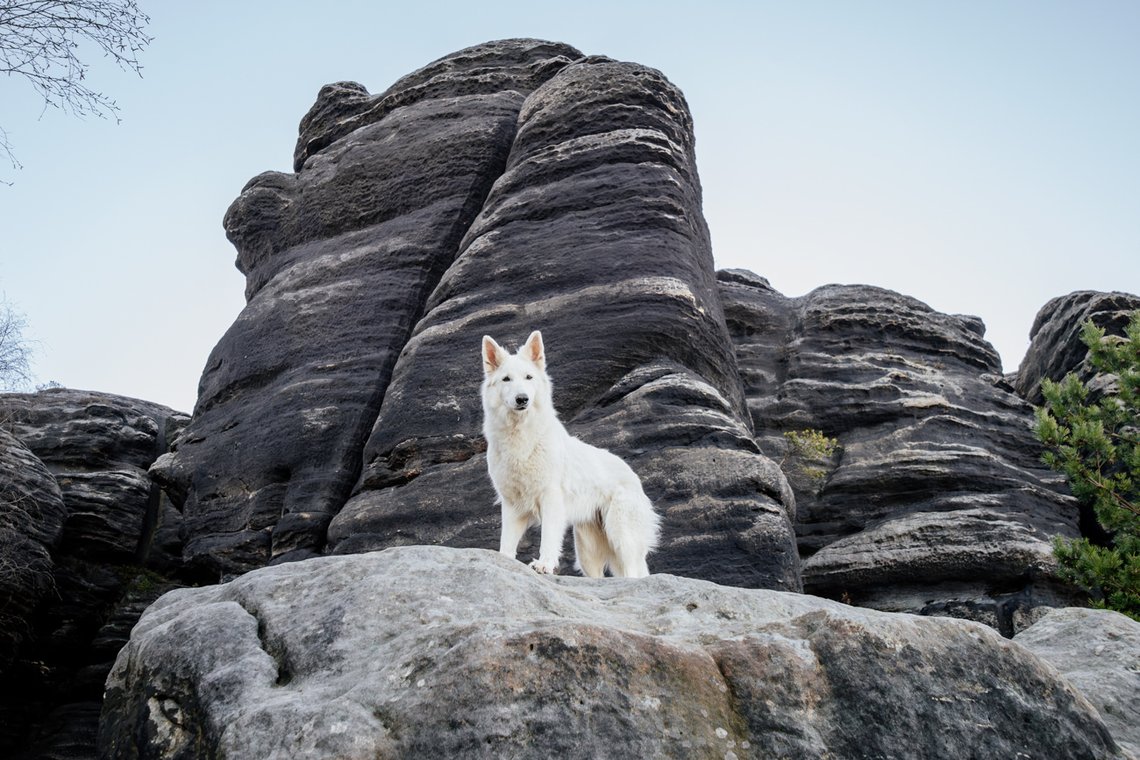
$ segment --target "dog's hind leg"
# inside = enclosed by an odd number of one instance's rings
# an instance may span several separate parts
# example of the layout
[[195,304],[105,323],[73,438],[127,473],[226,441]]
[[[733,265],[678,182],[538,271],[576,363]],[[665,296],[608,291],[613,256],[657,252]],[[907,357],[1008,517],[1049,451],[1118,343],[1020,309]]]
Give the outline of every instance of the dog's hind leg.
[[593,578],[600,578],[604,576],[604,572],[609,553],[609,546],[603,530],[595,523],[582,523],[574,526],[574,539],[577,568],[584,574]]
[[650,574],[646,558],[643,556],[639,559],[631,559],[626,565],[627,573],[626,577],[640,578],[648,577]]
[[625,552],[615,556],[611,564],[611,568],[615,577],[640,578],[649,576],[648,565],[644,554],[638,555],[637,553]]
[[605,514],[605,534],[612,552],[611,569],[616,577],[645,578],[649,573],[646,557],[656,540],[656,520],[646,498],[640,494],[621,494],[613,499],[609,509]]

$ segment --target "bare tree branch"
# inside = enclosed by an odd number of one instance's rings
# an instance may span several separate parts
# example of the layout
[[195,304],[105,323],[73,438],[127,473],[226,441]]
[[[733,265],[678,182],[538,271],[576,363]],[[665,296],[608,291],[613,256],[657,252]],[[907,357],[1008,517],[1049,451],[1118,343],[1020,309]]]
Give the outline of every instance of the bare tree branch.
[[0,300],[0,390],[19,390],[29,386],[31,379],[30,363],[31,347],[22,334],[26,324],[25,317],[13,309],[9,303]]
[[[141,76],[142,68],[137,57],[153,39],[144,32],[150,18],[138,8],[137,0],[0,0],[0,74],[24,79],[42,96],[46,107],[54,107],[77,116],[117,117],[118,106],[110,97],[86,84],[89,65],[79,58],[83,45],[93,45],[123,70],[133,71]],[[6,132],[0,129],[0,151],[16,169],[22,168],[14,155]]]
[[[10,162],[12,168],[18,170],[22,168],[22,164],[17,159],[12,151],[6,130],[0,127],[0,154],[2,154],[4,159]],[[0,178],[0,183],[10,186],[14,183],[1,179]]]

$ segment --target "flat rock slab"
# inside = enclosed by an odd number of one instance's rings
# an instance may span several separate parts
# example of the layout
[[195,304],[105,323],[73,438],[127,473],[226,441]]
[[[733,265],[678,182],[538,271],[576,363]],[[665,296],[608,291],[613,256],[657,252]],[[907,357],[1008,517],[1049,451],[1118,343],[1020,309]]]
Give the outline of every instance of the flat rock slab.
[[976,757],[1097,758],[1124,757],[1092,706],[1046,664],[984,626],[964,621],[880,613],[802,595],[727,587],[662,574],[638,581],[537,576],[522,564],[485,550],[403,547],[375,553],[318,559],[257,570],[221,586],[173,591],[147,610],[109,676],[99,742],[105,758],[513,758]]
[[1014,640],[1054,667],[1095,706],[1120,745],[1140,758],[1140,622],[1114,611],[1079,608],[1063,608],[1051,611],[1035,624],[1016,636]]

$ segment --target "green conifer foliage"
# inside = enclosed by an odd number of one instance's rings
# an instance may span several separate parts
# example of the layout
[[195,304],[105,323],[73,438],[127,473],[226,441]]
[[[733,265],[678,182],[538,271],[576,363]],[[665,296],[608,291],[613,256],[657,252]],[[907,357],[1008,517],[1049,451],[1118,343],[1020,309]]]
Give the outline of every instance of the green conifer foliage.
[[1133,313],[1124,336],[1108,336],[1090,321],[1083,326],[1082,340],[1089,348],[1088,358],[1105,385],[1090,390],[1071,372],[1059,383],[1046,380],[1041,384],[1046,404],[1037,410],[1036,435],[1048,448],[1043,460],[1066,475],[1074,495],[1091,508],[1109,540],[1095,543],[1086,538],[1070,541],[1057,537],[1053,544],[1062,577],[1086,590],[1095,606],[1118,610],[1140,621],[1140,405],[1140,310]]

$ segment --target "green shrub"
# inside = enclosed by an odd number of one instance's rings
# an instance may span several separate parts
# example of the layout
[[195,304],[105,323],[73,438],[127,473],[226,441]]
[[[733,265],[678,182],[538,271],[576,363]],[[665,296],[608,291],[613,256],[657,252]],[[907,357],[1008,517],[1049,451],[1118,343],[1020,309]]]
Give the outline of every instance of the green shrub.
[[1082,335],[1091,365],[1099,372],[1105,386],[1091,391],[1072,373],[1059,382],[1043,381],[1044,406],[1037,409],[1036,435],[1048,448],[1043,460],[1053,468],[1064,473],[1075,496],[1091,510],[1108,538],[1094,543],[1088,537],[1070,541],[1057,536],[1053,544],[1062,577],[1085,590],[1095,606],[1116,610],[1140,620],[1140,428],[1140,409],[1140,310],[1133,313],[1124,336],[1108,336],[1090,321],[1083,326]]
[[785,462],[790,455],[796,457],[798,465],[803,473],[813,480],[822,480],[826,475],[826,470],[818,465],[830,461],[839,447],[838,439],[827,437],[822,431],[810,429],[796,431],[787,431],[783,434],[790,446],[788,455],[784,457]]

